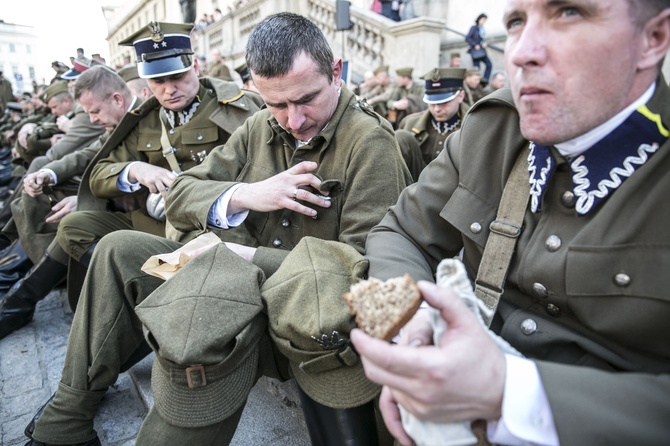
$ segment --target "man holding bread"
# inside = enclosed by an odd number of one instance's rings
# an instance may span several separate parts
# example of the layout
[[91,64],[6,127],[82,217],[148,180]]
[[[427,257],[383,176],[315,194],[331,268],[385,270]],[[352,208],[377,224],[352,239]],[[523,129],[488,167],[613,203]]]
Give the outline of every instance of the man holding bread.
[[[230,444],[251,387],[262,374],[288,378],[288,361],[273,345],[266,332],[267,321],[279,316],[263,313],[259,287],[281,267],[303,239],[324,240],[346,247],[362,258],[366,235],[396,200],[410,179],[389,124],[353,95],[341,81],[342,61],[334,57],[325,37],[314,23],[297,14],[281,13],[265,18],[249,35],[245,60],[267,108],[247,119],[225,144],[214,148],[200,165],[184,172],[171,182],[166,198],[167,219],[178,231],[212,231],[225,242],[199,255],[166,283],[140,270],[150,256],[175,251],[182,243],[135,231],[117,231],[104,237],[95,248],[73,322],[63,374],[57,393],[27,430],[34,444],[100,444],[92,423],[104,394],[122,370],[147,353],[144,338],[156,352],[152,375],[153,406],[138,436],[137,445]],[[349,395],[358,396],[350,381],[340,380],[328,401],[320,401],[305,389],[301,396],[309,430],[315,444],[376,444],[374,401],[380,390],[375,384],[371,393],[344,401],[335,392],[351,388]],[[360,381],[367,382],[356,353],[331,332],[326,340],[319,338],[326,351],[310,338],[300,340],[316,347],[309,370],[340,367],[339,358],[349,366],[358,367]],[[311,317],[302,308],[299,317]]]
[[[440,423],[484,421],[489,441],[500,444],[585,445],[667,444],[670,433],[670,325],[669,279],[664,260],[670,255],[670,212],[666,196],[670,186],[670,91],[660,70],[670,45],[670,6],[667,1],[643,0],[590,1],[508,0],[503,19],[509,34],[504,58],[512,89],[494,92],[471,109],[459,132],[448,138],[444,152],[424,170],[419,182],[405,189],[398,202],[367,238],[366,255],[370,261],[370,275],[383,280],[407,273],[418,282],[425,301],[439,310],[448,327],[435,346],[424,308],[406,326],[398,345],[390,345],[355,329],[351,336],[370,379],[384,385],[380,403],[388,427],[404,446],[412,442],[401,424],[398,405],[422,420]],[[458,255],[462,248],[465,267],[486,307],[495,311],[490,327],[525,357],[503,354],[455,293],[431,283],[439,261]],[[492,287],[481,277],[495,270],[502,286]],[[512,182],[518,159],[522,181]],[[593,83],[593,71],[609,74]],[[500,239],[504,249],[489,250]],[[510,256],[509,267],[500,259]]]

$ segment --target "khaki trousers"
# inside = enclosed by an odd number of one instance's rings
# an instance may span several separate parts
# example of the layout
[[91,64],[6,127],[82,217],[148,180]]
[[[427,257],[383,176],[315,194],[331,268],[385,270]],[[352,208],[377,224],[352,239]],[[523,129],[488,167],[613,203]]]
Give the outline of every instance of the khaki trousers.
[[57,239],[62,248],[75,260],[79,261],[88,248],[106,235],[119,230],[130,230],[134,229],[161,236],[165,236],[165,222],[154,221],[153,225],[139,228],[134,224],[130,213],[99,211],[77,211],[65,217],[58,226]]
[[75,314],[70,334],[62,377],[53,400],[47,405],[37,421],[33,435],[36,440],[47,443],[68,444],[85,442],[94,438],[93,420],[107,388],[116,381],[121,367],[143,342],[142,326],[134,311],[135,306],[161,284],[162,280],[141,272],[140,267],[151,255],[173,251],[182,244],[136,231],[116,231],[103,238],[96,247]]

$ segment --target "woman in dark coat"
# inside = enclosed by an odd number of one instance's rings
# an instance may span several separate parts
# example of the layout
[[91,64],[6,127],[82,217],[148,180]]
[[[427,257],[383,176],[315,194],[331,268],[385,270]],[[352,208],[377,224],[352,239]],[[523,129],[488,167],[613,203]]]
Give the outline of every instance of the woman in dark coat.
[[486,52],[487,43],[485,40],[485,35],[484,24],[487,19],[487,15],[483,14],[480,14],[475,21],[475,24],[470,29],[466,37],[466,41],[470,47],[468,51],[472,58],[474,66],[480,68],[482,61],[485,65],[485,70],[484,77],[488,83],[489,82],[492,69],[492,64]]

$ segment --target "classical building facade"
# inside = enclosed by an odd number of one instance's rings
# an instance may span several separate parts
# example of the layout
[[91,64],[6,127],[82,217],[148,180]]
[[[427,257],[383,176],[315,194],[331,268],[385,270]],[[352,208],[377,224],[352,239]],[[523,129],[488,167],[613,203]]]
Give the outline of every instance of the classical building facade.
[[3,72],[3,76],[12,83],[14,93],[19,94],[25,91],[32,91],[33,87],[32,84],[33,80],[40,82],[45,73],[38,73],[35,66],[37,46],[37,37],[33,27],[4,22],[0,19],[0,68]]

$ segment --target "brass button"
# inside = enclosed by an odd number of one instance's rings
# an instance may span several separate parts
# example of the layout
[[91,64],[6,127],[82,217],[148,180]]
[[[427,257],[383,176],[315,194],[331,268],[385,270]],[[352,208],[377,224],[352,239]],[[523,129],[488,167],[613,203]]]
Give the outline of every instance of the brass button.
[[536,297],[543,298],[547,298],[548,294],[548,290],[547,289],[543,284],[539,283],[534,283],[532,287],[533,293]]
[[560,316],[561,312],[560,308],[553,304],[548,304],[546,308],[547,313],[551,316],[554,317],[558,317]]
[[273,241],[272,243],[275,248],[278,248],[282,246],[282,241],[278,238],[274,240]]
[[196,139],[199,141],[202,141],[203,140],[203,136],[202,135],[198,135]]
[[170,129],[169,132],[170,134],[174,134],[175,132],[175,130],[174,129]]
[[111,173],[115,173],[117,170],[117,168],[116,167],[112,167],[110,170]]
[[561,246],[562,242],[562,241],[559,236],[554,235],[552,235],[547,238],[545,245],[548,251],[553,252],[557,251]]
[[283,227],[286,228],[290,227],[291,224],[290,220],[286,219],[284,219],[281,224],[282,224]]
[[479,234],[481,232],[482,228],[481,224],[477,222],[475,222],[471,224],[470,227],[471,232],[475,234]]
[[631,277],[627,274],[623,273],[619,273],[614,276],[614,283],[618,286],[622,287],[626,287],[630,284],[631,280]]
[[522,333],[526,335],[530,335],[537,331],[537,324],[535,320],[528,318],[530,319],[525,319],[521,322],[520,327]]
[[570,208],[574,208],[575,204],[575,196],[573,192],[571,191],[565,191],[561,196],[561,202],[565,207]]
[[150,142],[149,141],[146,145],[147,148],[151,148],[152,147],[152,143]]

